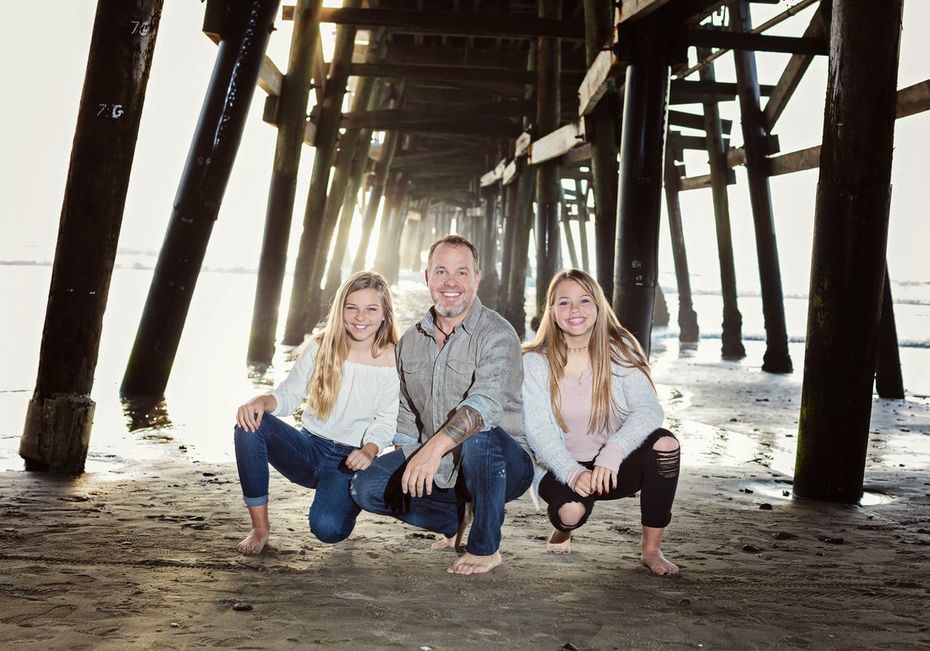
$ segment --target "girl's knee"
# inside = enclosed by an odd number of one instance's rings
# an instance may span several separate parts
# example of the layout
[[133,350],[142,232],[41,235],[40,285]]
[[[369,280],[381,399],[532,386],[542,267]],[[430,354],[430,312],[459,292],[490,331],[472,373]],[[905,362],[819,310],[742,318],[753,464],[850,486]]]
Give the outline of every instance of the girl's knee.
[[678,441],[674,436],[669,433],[665,433],[664,435],[657,439],[653,446],[653,449],[660,452],[673,452],[678,451],[680,446]]
[[578,526],[584,517],[585,513],[585,507],[581,503],[575,502],[570,502],[561,506],[558,510],[558,516],[562,525],[567,528]]

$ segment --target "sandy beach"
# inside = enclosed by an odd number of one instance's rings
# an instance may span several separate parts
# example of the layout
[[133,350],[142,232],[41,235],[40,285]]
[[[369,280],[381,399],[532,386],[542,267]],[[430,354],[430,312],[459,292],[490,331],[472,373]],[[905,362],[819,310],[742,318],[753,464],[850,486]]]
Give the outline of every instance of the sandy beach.
[[599,504],[589,524],[576,535],[573,555],[556,557],[542,553],[549,524],[527,495],[508,506],[503,543],[504,566],[483,577],[459,577],[444,572],[454,553],[429,551],[432,535],[378,516],[362,515],[358,529],[362,539],[327,547],[307,531],[306,514],[311,492],[273,476],[271,548],[257,558],[240,556],[234,547],[247,530],[234,464],[194,461],[175,445],[161,458],[119,465],[72,480],[10,470],[0,473],[0,604],[0,646],[21,649],[141,648],[328,648],[469,649],[473,648],[580,649],[716,648],[905,649],[930,648],[930,445],[930,404],[926,398],[875,402],[863,506],[837,506],[791,499],[790,476],[779,468],[792,460],[801,377],[765,375],[749,363],[719,363],[712,341],[699,350],[681,350],[672,342],[656,358],[655,370],[670,427],[682,435],[685,467],[665,545],[667,555],[682,567],[678,578],[658,578],[639,565],[639,516],[637,499]]

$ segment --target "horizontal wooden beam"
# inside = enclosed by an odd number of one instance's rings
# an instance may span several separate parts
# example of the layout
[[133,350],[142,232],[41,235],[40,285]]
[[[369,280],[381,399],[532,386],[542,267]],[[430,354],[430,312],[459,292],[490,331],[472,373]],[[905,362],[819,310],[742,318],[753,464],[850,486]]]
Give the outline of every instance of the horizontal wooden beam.
[[441,81],[457,81],[500,82],[530,84],[536,82],[536,73],[524,70],[514,70],[502,68],[491,68],[406,64],[368,63],[353,63],[350,68],[350,75],[403,78],[408,79],[429,79]]
[[[584,24],[576,21],[542,18],[530,15],[455,13],[446,12],[359,8],[335,8],[325,7],[320,10],[320,22],[353,25],[359,28],[372,29],[383,27],[391,32],[402,33],[484,37],[527,38],[548,37],[575,40],[584,40]],[[294,5],[285,5],[282,9],[283,20],[293,20]]]
[[814,55],[827,55],[829,50],[826,39],[814,37],[795,37],[773,36],[760,34],[734,32],[718,29],[687,28],[685,34],[687,43],[694,46],[724,48],[735,50],[746,50]]
[[[669,110],[668,115],[669,125],[679,127],[694,129],[704,131],[704,118],[702,115],[676,110]],[[721,129],[723,133],[730,133],[732,128],[732,120],[721,120]]]
[[898,91],[897,98],[897,108],[896,117],[901,118],[930,110],[930,79],[905,88]]
[[[672,79],[670,86],[670,102],[675,104],[705,101],[723,101],[735,98],[737,93],[737,84],[732,82],[704,81],[692,81],[681,79]],[[768,96],[773,90],[773,85],[760,84],[759,88],[761,96]]]
[[584,143],[585,133],[583,120],[579,120],[566,125],[532,142],[529,149],[528,164],[535,165],[563,156],[575,147]]
[[505,102],[491,102],[457,105],[448,105],[442,104],[412,108],[374,110],[370,111],[350,112],[343,114],[340,124],[340,128],[369,128],[379,130],[399,129],[422,121],[436,122],[480,120],[491,118],[524,117],[535,111],[535,103],[529,100],[517,100]]
[[588,70],[578,90],[578,97],[579,101],[578,116],[584,116],[590,113],[607,90],[611,79],[615,74],[617,63],[617,58],[613,48],[599,52],[597,56]]

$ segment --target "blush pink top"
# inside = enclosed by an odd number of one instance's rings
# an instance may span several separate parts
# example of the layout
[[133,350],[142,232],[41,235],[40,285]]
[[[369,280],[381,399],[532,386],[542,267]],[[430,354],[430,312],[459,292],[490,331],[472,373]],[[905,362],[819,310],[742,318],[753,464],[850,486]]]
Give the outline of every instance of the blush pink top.
[[[565,444],[568,451],[577,462],[606,461],[609,456],[611,462],[616,455],[618,465],[623,451],[616,445],[605,445],[609,436],[620,428],[622,421],[615,412],[611,414],[607,429],[591,432],[589,427],[593,404],[593,370],[587,369],[579,376],[566,375],[559,381],[561,415],[566,426],[565,435]],[[585,469],[579,467],[569,476],[567,485],[573,486],[575,480]],[[610,468],[614,464],[598,463]]]

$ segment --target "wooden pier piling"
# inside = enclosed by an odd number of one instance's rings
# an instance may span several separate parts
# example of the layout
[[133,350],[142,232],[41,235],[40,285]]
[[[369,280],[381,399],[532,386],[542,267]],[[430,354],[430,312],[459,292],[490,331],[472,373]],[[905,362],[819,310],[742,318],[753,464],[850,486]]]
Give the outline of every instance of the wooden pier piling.
[[29,404],[19,450],[27,469],[71,473],[83,472],[96,405],[90,397],[98,357],[103,321],[142,112],[162,7],[162,0],[101,0],[97,6],[62,208],[41,346],[35,390]]
[[886,252],[896,99],[896,86],[903,0],[864,3],[859,0],[834,0],[830,39],[830,55],[822,147],[816,205],[808,321],[794,489],[798,496],[854,504],[862,495],[871,414],[873,381],[886,276]]
[[159,256],[141,320],[120,390],[123,395],[159,396],[164,394],[211,232],[219,211],[241,138],[278,5],[277,0],[254,0],[248,3],[233,4],[220,41],[216,62],[176,197],[167,232]]

